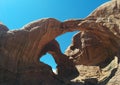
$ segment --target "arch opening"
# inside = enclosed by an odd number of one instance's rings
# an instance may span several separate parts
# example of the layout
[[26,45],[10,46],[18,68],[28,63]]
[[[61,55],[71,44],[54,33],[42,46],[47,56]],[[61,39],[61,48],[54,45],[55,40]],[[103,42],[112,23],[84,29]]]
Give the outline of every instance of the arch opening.
[[71,43],[73,41],[71,40],[73,36],[74,35],[79,31],[75,31],[73,32],[68,32],[64,34],[63,34],[60,36],[59,36],[55,38],[57,39],[53,40],[47,44],[46,44],[41,53],[42,55],[39,59],[39,61],[44,63],[50,66],[51,67],[53,72],[56,73],[57,67],[57,66],[66,60],[62,59],[63,58],[65,57],[64,53],[65,51]]
[[58,42],[60,46],[60,48],[63,54],[65,51],[72,42],[72,40],[73,36],[79,32],[80,31],[74,31],[72,32],[68,32],[57,37],[56,38],[56,39]]
[[46,53],[46,54],[42,56],[39,60],[41,61],[39,62],[42,62],[50,66],[51,66],[53,72],[56,72],[56,67],[57,65],[52,55],[48,53]]

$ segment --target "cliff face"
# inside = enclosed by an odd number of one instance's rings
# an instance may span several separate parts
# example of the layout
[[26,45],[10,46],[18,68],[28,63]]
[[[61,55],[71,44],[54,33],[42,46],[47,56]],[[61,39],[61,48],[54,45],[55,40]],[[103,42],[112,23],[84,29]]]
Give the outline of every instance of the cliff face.
[[[92,13],[87,17],[85,19],[77,20],[70,20],[63,22],[61,22],[57,20],[52,18],[44,19],[29,23],[19,30],[9,31],[7,27],[2,24],[0,24],[0,85],[84,85],[82,84],[89,85],[95,85],[99,84],[104,85],[109,84],[107,85],[114,84],[116,80],[119,83],[120,80],[116,79],[120,76],[118,75],[112,75],[116,73],[119,74],[119,67],[118,62],[119,64],[120,50],[120,24],[119,26],[120,20],[120,1],[118,0],[114,0],[106,3],[99,7]],[[72,31],[76,31],[74,30],[80,30],[80,32],[76,34],[73,38],[72,44],[69,46],[64,55],[60,50],[59,43],[54,39],[58,36],[64,33]],[[57,67],[58,74],[54,74],[52,71],[51,67],[39,61],[39,58],[46,54],[47,52],[51,54],[54,58],[58,66]]]

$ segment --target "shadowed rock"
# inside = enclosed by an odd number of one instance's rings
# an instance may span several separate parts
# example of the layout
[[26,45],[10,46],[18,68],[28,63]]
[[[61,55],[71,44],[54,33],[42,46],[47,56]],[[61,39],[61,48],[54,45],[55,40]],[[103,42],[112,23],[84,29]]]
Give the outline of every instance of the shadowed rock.
[[[64,22],[61,22],[57,20],[52,18],[47,18],[49,19],[44,19],[33,22],[23,27],[22,29],[18,30],[10,31],[6,30],[7,28],[3,25],[1,25],[0,32],[1,32],[0,37],[0,72],[0,83],[3,84],[5,83],[9,85],[19,85],[17,84],[24,85],[29,85],[27,84],[36,85],[45,85],[49,83],[51,85],[55,85],[61,83],[59,80],[59,78],[57,79],[55,74],[52,71],[51,67],[39,61],[39,58],[47,52],[53,55],[57,64],[58,64],[58,70],[59,76],[63,77],[62,75],[61,72],[62,71],[62,73],[67,74],[64,77],[69,77],[67,76],[72,74],[69,74],[73,72],[75,67],[71,60],[70,62],[68,58],[68,57],[61,53],[59,45],[54,39],[59,35],[60,35],[66,32],[73,31],[76,29],[78,23],[82,21],[76,20],[72,20]],[[70,70],[68,71],[70,72],[66,73],[65,72],[61,70],[64,69],[65,66],[67,70],[68,69]],[[44,79],[47,78],[49,79]]]

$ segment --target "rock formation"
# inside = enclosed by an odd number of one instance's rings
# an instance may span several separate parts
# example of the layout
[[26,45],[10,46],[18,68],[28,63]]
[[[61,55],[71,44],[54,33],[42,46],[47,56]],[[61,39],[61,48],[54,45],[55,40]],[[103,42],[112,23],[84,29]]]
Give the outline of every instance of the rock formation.
[[[120,83],[120,80],[118,79],[119,75],[115,75],[120,73],[119,67],[120,53],[120,24],[119,26],[120,20],[120,1],[118,0],[114,0],[106,3],[99,7],[92,13],[87,17],[85,19],[77,20],[70,20],[62,22],[52,18],[38,20],[30,23],[26,25],[19,30],[10,31],[5,25],[1,24],[0,25],[0,85],[99,85],[111,85],[117,83],[115,82]],[[62,53],[60,49],[59,44],[55,39],[58,35],[59,36],[64,33],[72,31],[76,31],[74,30],[79,30],[80,32],[76,34],[73,38],[72,44],[69,46],[64,55],[63,53]],[[58,74],[54,74],[52,71],[51,67],[39,61],[39,58],[46,54],[47,52],[51,54],[54,58],[58,66],[57,67]]]

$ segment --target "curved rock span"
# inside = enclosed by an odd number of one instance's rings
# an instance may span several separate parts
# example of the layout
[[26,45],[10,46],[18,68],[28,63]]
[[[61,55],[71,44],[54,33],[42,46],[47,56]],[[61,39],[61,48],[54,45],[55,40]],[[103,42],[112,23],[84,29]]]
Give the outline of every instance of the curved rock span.
[[[51,18],[43,19],[32,22],[26,25],[20,29],[18,30],[11,31],[4,25],[0,23],[0,85],[115,85],[116,83],[120,83],[119,75],[120,45],[120,1],[118,0],[114,0],[106,3],[99,7],[92,13],[87,17],[85,19],[71,20],[61,22],[55,19]],[[74,31],[76,30],[80,31],[73,38],[73,40],[70,46],[66,49],[65,54],[62,53],[60,49],[59,43],[54,39],[58,36],[59,36],[64,33]],[[57,74],[54,74],[50,66],[39,61],[39,57],[40,58],[47,53],[49,53],[54,57],[56,64],[57,62]]]

